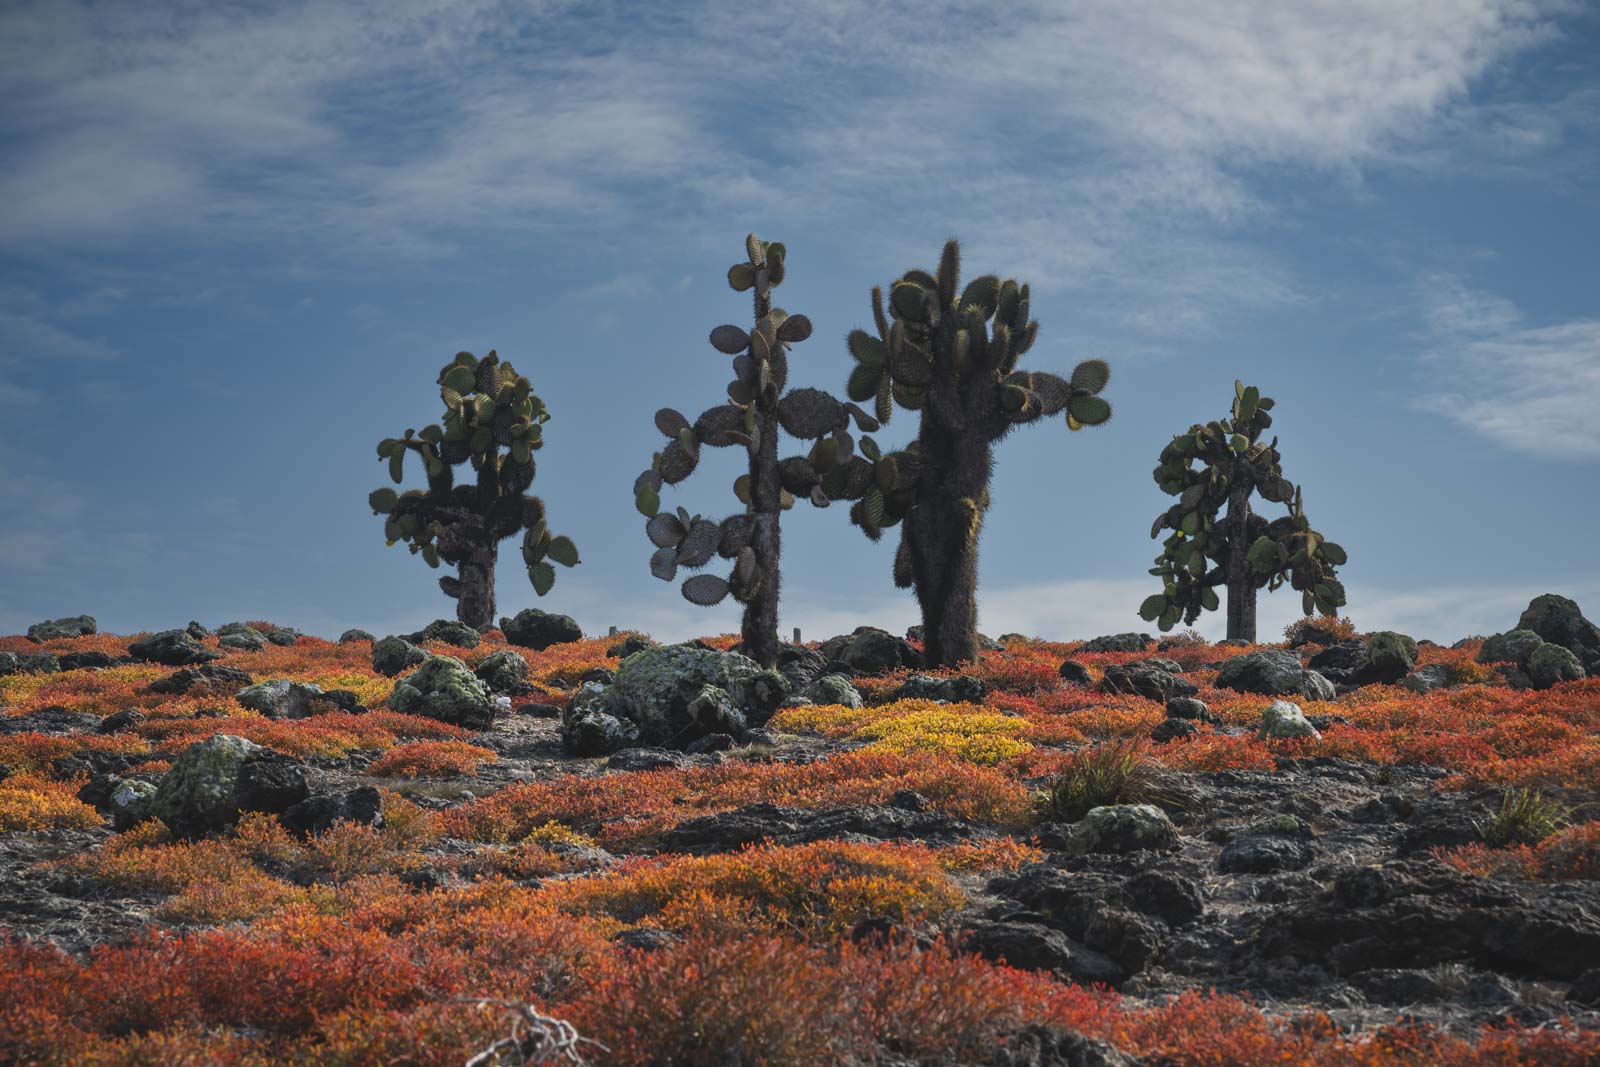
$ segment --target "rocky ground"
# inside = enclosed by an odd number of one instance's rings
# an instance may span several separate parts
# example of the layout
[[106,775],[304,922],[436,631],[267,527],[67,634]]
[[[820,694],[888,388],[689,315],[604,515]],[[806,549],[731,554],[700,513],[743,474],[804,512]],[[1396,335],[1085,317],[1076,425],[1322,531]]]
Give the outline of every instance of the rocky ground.
[[[1123,635],[1059,645],[1008,636],[967,673],[917,674],[914,644],[870,629],[786,654],[778,672],[761,672],[716,641],[660,650],[641,638],[583,641],[557,618],[527,612],[480,639],[439,624],[406,639],[321,641],[264,626],[114,639],[76,622],[0,644],[0,914],[17,972],[45,944],[73,982],[101,983],[96,952],[142,952],[152,929],[260,943],[294,907],[349,917],[396,894],[411,908],[480,906],[484,885],[510,886],[531,914],[580,916],[628,967],[692,950],[716,925],[804,945],[1004,963],[985,972],[1112,990],[1120,1023],[1072,1024],[1037,986],[950,1038],[853,1039],[790,1059],[777,1038],[728,1043],[655,1034],[637,1055],[596,1021],[583,974],[542,1003],[608,1043],[591,1062],[1264,1063],[1310,1047],[1303,1062],[1356,1062],[1362,1037],[1414,1024],[1459,1043],[1435,1062],[1597,1062],[1600,1025],[1600,684],[1585,678],[1591,647],[1581,616],[1539,619],[1537,600],[1518,628],[1449,650],[1388,635],[1329,634],[1297,648],[1212,646]],[[161,1033],[203,1049],[332,1050],[327,1021],[275,1034],[214,1007],[170,1015],[146,1005],[131,1026],[64,1009],[44,1022],[0,1012],[0,1047],[24,1062],[108,1060]],[[1248,1008],[1272,1036],[1254,1045],[1154,1029],[1203,990]],[[1550,826],[1509,809],[1520,788],[1551,813]],[[742,880],[724,883],[721,862],[736,859]]]

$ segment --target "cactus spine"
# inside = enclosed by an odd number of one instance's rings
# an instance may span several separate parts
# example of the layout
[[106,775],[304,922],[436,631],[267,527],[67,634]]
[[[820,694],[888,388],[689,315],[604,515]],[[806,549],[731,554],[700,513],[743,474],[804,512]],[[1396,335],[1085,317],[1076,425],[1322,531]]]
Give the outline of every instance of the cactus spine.
[[[816,389],[786,390],[789,350],[813,332],[808,318],[772,306],[771,292],[786,276],[786,246],[747,235],[746,258],[730,267],[727,277],[732,290],[753,292],[753,330],[723,324],[710,332],[710,344],[733,361],[734,380],[726,387],[730,402],[707,409],[693,424],[673,408],[657,411],[654,424],[669,440],[633,485],[637,508],[646,518],[646,534],[657,549],[650,559],[652,574],[671,582],[680,568],[693,570],[708,564],[715,555],[734,562],[729,577],[699,573],[683,581],[684,598],[703,606],[714,605],[730,594],[745,607],[741,627],[744,654],[765,666],[776,666],[778,650],[777,612],[780,587],[780,514],[802,496],[819,508],[831,502],[821,489],[822,476],[838,456],[848,457],[854,448],[848,425],[852,415],[863,432],[878,426],[865,411]],[[745,448],[749,470],[735,481],[734,491],[746,510],[717,523],[679,509],[675,513],[661,510],[661,486],[681,482],[695,470],[702,446]],[[816,442],[810,455],[778,459],[780,429],[795,437]]]
[[855,329],[847,344],[857,364],[847,384],[850,399],[875,402],[877,420],[887,422],[895,404],[921,414],[917,440],[905,449],[883,455],[871,437],[861,440],[861,455],[839,463],[826,473],[823,486],[831,498],[854,500],[850,517],[874,541],[887,526],[903,526],[893,568],[896,585],[914,588],[922,612],[926,664],[933,666],[953,665],[978,659],[976,593],[978,543],[989,500],[994,443],[1016,426],[1064,412],[1069,429],[1103,424],[1111,417],[1111,406],[1098,395],[1108,382],[1109,366],[1096,359],[1079,364],[1069,379],[1017,369],[1018,360],[1034,343],[1039,323],[1031,319],[1029,286],[986,274],[959,288],[959,246],[954,239],[946,243],[936,275],[912,269],[891,286],[886,310],[882,289],[871,290],[877,336]]
[[[463,351],[441,369],[437,381],[446,410],[440,422],[378,443],[377,457],[388,462],[391,480],[402,483],[406,455],[416,453],[424,467],[429,489],[399,493],[388,487],[371,492],[368,501],[375,514],[384,515],[388,545],[403,540],[433,568],[449,562],[459,574],[440,578],[440,589],[457,600],[457,619],[480,630],[490,626],[495,612],[494,574],[499,542],[521,530],[529,579],[539,596],[548,592],[556,577],[551,561],[571,568],[579,562],[577,549],[569,538],[549,534],[543,500],[525,493],[535,478],[534,453],[542,447],[542,427],[551,418],[541,399],[533,393],[529,381],[493,351],[481,359]],[[456,484],[454,468],[469,464],[476,474],[471,484]]]
[[[1163,579],[1163,592],[1148,597],[1139,608],[1141,617],[1168,631],[1180,620],[1192,625],[1201,611],[1219,608],[1218,585],[1227,589],[1227,638],[1256,641],[1256,593],[1264,587],[1274,591],[1285,583],[1302,592],[1302,610],[1332,616],[1345,604],[1345,591],[1335,572],[1347,559],[1344,549],[1311,528],[1304,513],[1302,492],[1283,477],[1276,436],[1267,444],[1259,439],[1272,422],[1273,400],[1236,380],[1231,418],[1192,426],[1165,446],[1153,477],[1162,491],[1180,500],[1156,519],[1150,536],[1172,529],[1150,573]],[[1271,521],[1253,512],[1249,501],[1254,492],[1267,501],[1288,505],[1288,515]]]

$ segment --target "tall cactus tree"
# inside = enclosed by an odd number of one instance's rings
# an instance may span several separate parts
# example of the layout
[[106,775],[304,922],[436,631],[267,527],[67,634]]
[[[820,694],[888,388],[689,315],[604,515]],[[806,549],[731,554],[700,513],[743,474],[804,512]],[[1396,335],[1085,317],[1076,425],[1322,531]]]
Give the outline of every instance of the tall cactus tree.
[[[440,422],[378,443],[378,459],[387,460],[392,481],[401,484],[406,455],[416,453],[428,478],[428,490],[378,489],[368,496],[374,513],[384,515],[387,544],[404,541],[433,568],[444,562],[457,567],[458,575],[440,577],[439,587],[457,602],[457,619],[480,630],[491,625],[495,610],[495,567],[500,542],[523,530],[523,555],[534,590],[543,597],[556,579],[552,561],[571,568],[580,562],[572,540],[549,533],[542,499],[526,494],[536,475],[533,454],[543,446],[542,427],[551,417],[526,378],[493,351],[481,359],[463,351],[441,369],[437,380],[446,410]],[[457,485],[455,469],[470,463],[474,478]]]
[[877,337],[858,329],[849,334],[847,345],[857,364],[846,387],[851,400],[875,402],[877,420],[887,423],[895,404],[921,414],[917,440],[905,449],[883,455],[871,438],[862,439],[860,456],[839,460],[825,473],[824,489],[833,499],[852,499],[851,518],[875,542],[890,525],[903,525],[893,568],[896,585],[914,588],[923,616],[925,660],[928,666],[954,665],[978,659],[976,596],[978,542],[989,499],[994,443],[1018,426],[1064,412],[1069,429],[1105,424],[1112,407],[1098,395],[1109,379],[1109,367],[1101,360],[1084,361],[1065,379],[1048,373],[1017,370],[1018,359],[1034,344],[1039,324],[1030,318],[1029,286],[986,274],[959,288],[959,247],[953,239],[946,243],[936,275],[912,269],[890,287],[886,318],[882,289],[874,287],[871,298]]
[[[1156,519],[1150,536],[1157,537],[1162,529],[1172,529],[1150,573],[1163,579],[1163,592],[1148,597],[1139,608],[1141,617],[1168,631],[1180,620],[1192,625],[1202,611],[1219,608],[1218,586],[1227,590],[1227,638],[1256,641],[1256,593],[1263,587],[1274,591],[1286,583],[1301,591],[1303,611],[1333,616],[1347,600],[1335,568],[1346,563],[1346,551],[1311,528],[1304,514],[1302,492],[1283,477],[1276,436],[1267,444],[1259,439],[1272,424],[1272,399],[1236,380],[1231,418],[1193,425],[1164,448],[1153,477],[1162,491],[1180,500]],[[1269,521],[1251,510],[1252,492],[1267,501],[1288,505],[1288,515]]]
[[[687,578],[681,592],[692,603],[710,607],[731,593],[744,607],[741,629],[744,653],[764,666],[776,666],[778,650],[777,615],[780,585],[780,513],[803,497],[819,508],[831,503],[821,489],[821,476],[838,457],[850,457],[855,445],[848,428],[852,417],[864,433],[878,424],[863,410],[811,387],[786,391],[789,350],[813,332],[808,318],[772,306],[771,290],[785,279],[786,246],[750,235],[746,239],[746,258],[728,269],[728,283],[737,292],[753,291],[754,319],[752,330],[722,324],[710,333],[711,346],[732,359],[734,378],[727,387],[729,402],[707,409],[692,423],[673,408],[657,411],[654,424],[669,440],[634,484],[637,509],[647,517],[646,534],[656,547],[650,563],[653,575],[672,582],[680,569],[699,569],[717,556],[734,562],[728,579],[707,572]],[[744,448],[749,470],[734,482],[734,492],[746,509],[718,523],[680,509],[661,511],[661,486],[680,483],[696,469],[702,446]],[[809,456],[778,457],[780,429],[797,438],[816,442]]]

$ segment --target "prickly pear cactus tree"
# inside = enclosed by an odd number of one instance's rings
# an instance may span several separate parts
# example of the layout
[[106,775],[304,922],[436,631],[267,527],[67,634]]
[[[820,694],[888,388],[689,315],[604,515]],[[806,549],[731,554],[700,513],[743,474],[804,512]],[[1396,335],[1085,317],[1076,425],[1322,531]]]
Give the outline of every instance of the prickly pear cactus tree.
[[[790,347],[811,335],[809,319],[772,306],[771,290],[785,279],[785,245],[761,241],[753,234],[746,238],[746,258],[728,269],[728,283],[737,292],[753,292],[754,320],[751,330],[724,324],[710,332],[710,345],[732,359],[733,379],[727,387],[728,402],[707,409],[693,422],[669,407],[656,412],[655,425],[668,440],[634,484],[636,506],[646,517],[646,533],[656,549],[649,562],[653,575],[670,582],[683,570],[697,570],[719,557],[733,563],[727,578],[714,573],[699,573],[683,581],[682,594],[695,605],[712,606],[730,594],[744,606],[742,633],[744,654],[765,666],[775,666],[778,652],[777,617],[780,579],[780,514],[801,497],[822,508],[831,503],[820,484],[829,467],[854,453],[851,418],[864,433],[878,425],[863,409],[814,388],[786,389]],[[739,447],[748,454],[748,472],[739,476],[732,487],[745,510],[720,521],[661,508],[662,486],[680,483],[695,470],[704,447]],[[814,444],[809,454],[779,459],[780,431]]]
[[988,274],[959,286],[959,247],[953,239],[945,245],[936,276],[913,269],[891,286],[886,308],[881,288],[871,290],[877,337],[858,329],[849,334],[848,347],[856,362],[846,390],[853,401],[873,401],[877,420],[886,424],[896,404],[920,415],[918,438],[904,450],[883,454],[871,438],[862,439],[860,455],[836,462],[824,476],[824,490],[835,499],[852,499],[851,518],[875,542],[887,527],[901,525],[901,538],[893,566],[896,585],[914,588],[922,611],[927,665],[953,665],[978,658],[976,599],[978,542],[989,499],[993,444],[1017,426],[1062,414],[1070,430],[1105,424],[1112,407],[1098,395],[1108,382],[1110,368],[1100,360],[1083,361],[1068,378],[1017,369],[1017,362],[1034,344],[1039,324],[1030,318],[1029,286]]
[[[1180,619],[1191,626],[1202,611],[1219,608],[1218,586],[1227,590],[1227,638],[1256,641],[1256,593],[1260,589],[1276,590],[1286,583],[1302,593],[1303,612],[1334,616],[1347,601],[1335,568],[1347,562],[1344,550],[1312,529],[1304,514],[1302,492],[1283,477],[1276,437],[1265,443],[1260,437],[1272,424],[1272,399],[1236,380],[1231,418],[1192,426],[1164,447],[1153,478],[1161,489],[1179,501],[1156,518],[1150,536],[1171,529],[1150,573],[1162,579],[1164,590],[1144,600],[1139,615],[1169,631]],[[1269,502],[1287,505],[1289,514],[1271,521],[1253,512],[1250,502],[1252,492]]]
[[[447,562],[459,573],[439,579],[441,590],[457,600],[457,619],[480,630],[490,625],[495,612],[495,566],[500,542],[521,531],[529,579],[539,596],[548,592],[556,578],[552,561],[571,568],[580,562],[572,540],[549,533],[542,499],[526,494],[535,478],[534,453],[542,447],[543,427],[550,417],[541,399],[533,393],[528,380],[493,351],[481,359],[463,351],[442,368],[437,379],[445,409],[441,422],[379,442],[377,453],[397,485],[402,482],[406,457],[415,453],[427,478],[428,489],[402,492],[382,487],[368,496],[373,512],[385,516],[385,535],[390,545],[403,541],[433,568]],[[473,477],[457,480],[456,469],[468,466]]]

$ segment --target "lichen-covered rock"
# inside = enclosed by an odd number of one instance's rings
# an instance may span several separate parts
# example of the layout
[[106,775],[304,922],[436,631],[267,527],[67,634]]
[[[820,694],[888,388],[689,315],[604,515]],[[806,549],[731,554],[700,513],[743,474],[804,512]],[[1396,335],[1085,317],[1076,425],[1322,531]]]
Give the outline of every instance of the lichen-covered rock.
[[250,685],[234,694],[238,704],[274,719],[297,719],[307,717],[315,713],[313,702],[325,700],[326,695],[319,685],[285,679],[275,679]]
[[1078,651],[1089,653],[1110,652],[1141,652],[1155,641],[1151,635],[1143,633],[1126,632],[1118,634],[1100,636],[1086,641]]
[[338,643],[343,644],[355,643],[364,641],[369,643],[375,641],[374,635],[366,631],[358,628],[352,628],[344,631],[338,638]]
[[1580,680],[1586,676],[1585,670],[1578,658],[1572,651],[1558,644],[1546,642],[1534,650],[1529,657],[1526,669],[1535,689],[1547,689],[1561,682]]
[[27,632],[28,638],[39,644],[54,639],[73,638],[97,633],[96,620],[88,614],[40,622],[29,626]]
[[1259,737],[1266,739],[1316,738],[1321,735],[1306,718],[1299,706],[1289,701],[1277,700],[1263,710],[1258,730]]
[[418,643],[431,640],[466,648],[474,648],[480,643],[481,637],[477,630],[457,620],[439,619],[432,622],[423,629],[406,636],[411,643]]
[[893,693],[891,699],[917,699],[942,701],[948,703],[981,703],[988,689],[981,679],[967,675],[957,675],[949,677],[939,677],[923,674],[912,674]]
[[414,672],[396,682],[389,698],[389,708],[402,713],[419,715],[475,730],[486,730],[492,726],[497,708],[487,688],[461,660],[448,656],[428,656]]
[[513,618],[501,618],[500,627],[508,643],[540,651],[557,644],[577,642],[583,639],[582,629],[574,619],[566,615],[545,612],[533,607],[518,612]]
[[220,657],[221,653],[205,648],[184,630],[173,629],[156,633],[129,644],[129,653],[142,660],[169,666],[183,666],[204,663]]
[[388,677],[394,677],[425,661],[429,654],[403,638],[396,636],[387,636],[379,641],[372,647],[371,658],[374,670]]
[[1218,671],[1215,683],[1216,687],[1264,695],[1294,695],[1309,696],[1322,688],[1314,681],[1308,682],[1298,656],[1291,652],[1274,649],[1266,649],[1235,656],[1225,661]]
[[1331,681],[1318,672],[1311,670],[1307,670],[1302,677],[1302,694],[1306,699],[1316,701],[1327,701],[1334,700],[1337,696],[1337,689]]
[[218,734],[191,745],[177,758],[158,784],[149,805],[150,815],[161,820],[176,837],[193,838],[230,826],[238,820],[237,785],[241,769],[247,759],[263,751],[261,747],[243,738],[225,734]]
[[156,784],[140,779],[122,779],[111,793],[107,803],[110,812],[113,829],[118,832],[126,830],[150,817],[151,809],[157,790]]
[[267,642],[264,634],[249,626],[218,635],[218,647],[247,651],[258,651],[265,648]]
[[1565,648],[1574,654],[1588,674],[1600,673],[1600,628],[1584,617],[1578,605],[1568,598],[1553,594],[1545,594],[1535,598],[1519,618],[1517,628],[1535,633],[1545,641]]
[[1517,628],[1485,639],[1475,658],[1478,663],[1510,662],[1524,668],[1534,650],[1544,643],[1544,639],[1532,630]]
[[492,653],[480,662],[475,672],[477,677],[487,685],[492,692],[507,692],[525,682],[528,676],[528,666],[526,660],[519,654],[508,649],[501,649]]
[[643,651],[625,659],[617,668],[615,683],[591,695],[578,694],[570,703],[563,728],[569,750],[590,752],[598,745],[620,739],[627,743],[679,748],[713,732],[741,736],[749,726],[764,724],[788,694],[788,683],[779,672],[764,669],[741,654],[674,644]]
[[1377,631],[1367,635],[1364,644],[1364,657],[1368,683],[1393,684],[1398,682],[1410,672],[1415,664],[1418,648],[1416,641],[1407,635],[1392,631]]
[[814,703],[821,705],[837,705],[853,708],[860,708],[863,702],[859,692],[845,675],[830,672],[818,678],[805,691],[804,696]]
[[1171,850],[1179,845],[1177,830],[1165,812],[1151,804],[1124,804],[1094,807],[1074,826],[1065,843],[1066,851],[1076,854],[1089,853],[1122,853],[1146,850]]

